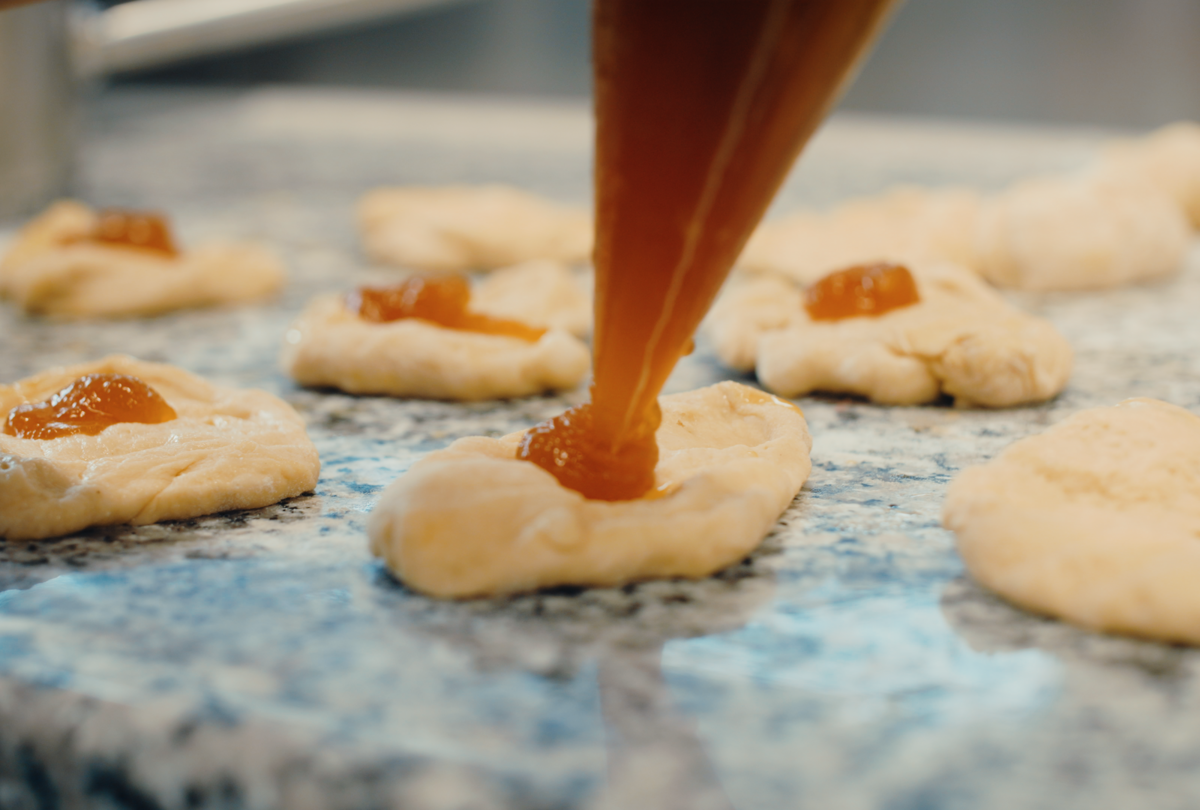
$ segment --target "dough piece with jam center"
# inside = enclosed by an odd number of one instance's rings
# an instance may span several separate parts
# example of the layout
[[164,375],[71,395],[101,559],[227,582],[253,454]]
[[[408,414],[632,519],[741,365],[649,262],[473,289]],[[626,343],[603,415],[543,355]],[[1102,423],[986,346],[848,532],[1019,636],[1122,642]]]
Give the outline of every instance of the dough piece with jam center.
[[869,315],[815,321],[804,308],[804,291],[785,279],[776,277],[740,278],[717,301],[706,325],[719,360],[737,371],[755,370],[764,387],[784,397],[798,397],[814,391],[858,394],[882,404],[911,405],[933,401],[944,393],[954,396],[960,405],[1004,407],[1050,399],[1066,386],[1074,356],[1068,342],[1047,322],[1014,309],[969,270],[950,264],[911,265],[920,301],[873,316]]
[[548,331],[535,341],[510,336],[450,328],[412,316],[385,322],[369,321],[348,308],[346,295],[323,295],[311,301],[286,333],[280,361],[285,371],[303,386],[332,387],[351,393],[471,401],[528,396],[551,390],[570,390],[579,384],[587,373],[591,359],[587,346],[575,336],[552,326],[563,323],[577,327],[587,325],[580,317],[580,302],[568,293],[579,291],[569,270],[560,265],[532,263],[501,271],[504,277],[490,286],[486,281],[470,293],[468,310],[493,317],[513,318],[516,311],[514,290],[526,289],[528,296],[519,322]]
[[142,381],[176,414],[157,423],[116,422],[91,435],[82,432],[45,439],[22,438],[0,431],[0,537],[15,540],[61,536],[95,525],[142,524],[195,517],[222,511],[260,508],[313,489],[320,467],[316,449],[306,435],[303,420],[288,404],[263,391],[222,388],[170,365],[145,362],[114,355],[101,361],[49,370],[9,386],[0,386],[0,410],[5,418],[19,406],[43,402],[86,375],[124,375]]
[[530,193],[505,186],[380,188],[365,195],[358,207],[360,231],[368,257],[377,262],[428,271],[459,272],[474,270],[491,270],[540,258],[578,264],[589,261],[592,243],[592,220],[587,212],[561,206]]
[[654,497],[612,502],[589,499],[560,485],[548,471],[515,457],[522,433],[495,439],[480,437],[462,439],[422,459],[384,491],[368,525],[371,548],[401,580],[414,589],[438,597],[463,598],[506,595],[560,585],[607,587],[649,578],[702,578],[738,561],[755,549],[796,495],[810,472],[811,440],[804,417],[795,406],[747,386],[726,382],[695,391],[660,398],[663,420],[657,434],[660,452]]
[[268,250],[253,244],[211,244],[174,255],[166,250],[153,249],[151,240],[144,246],[103,238],[105,215],[74,201],[60,201],[22,228],[0,264],[0,297],[12,299],[28,313],[68,318],[112,318],[148,316],[176,310],[259,300],[276,292],[284,284],[285,274],[280,260]]
[[1182,408],[1152,399],[1130,399],[1116,406],[1081,411],[1041,434],[1018,441],[988,463],[964,470],[948,489],[943,512],[943,525],[955,532],[960,553],[973,579],[1019,606],[1095,630],[1141,636],[1164,641],[1200,644],[1200,509],[1200,419]]

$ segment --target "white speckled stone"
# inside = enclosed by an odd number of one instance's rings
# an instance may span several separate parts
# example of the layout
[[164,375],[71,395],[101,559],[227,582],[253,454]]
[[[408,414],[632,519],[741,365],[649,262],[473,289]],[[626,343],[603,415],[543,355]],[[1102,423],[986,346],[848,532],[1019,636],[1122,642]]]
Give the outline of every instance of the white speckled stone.
[[[355,244],[351,206],[362,190],[384,183],[512,182],[566,201],[585,203],[589,193],[588,121],[585,109],[331,92],[121,93],[102,96],[92,114],[81,192],[94,203],[161,207],[173,213],[185,240],[214,235],[262,237],[285,253],[294,278],[280,301],[254,308],[176,314],[143,322],[56,325],[0,310],[0,379],[118,351],[179,364],[222,383],[260,386],[282,395],[306,415],[325,467],[317,492],[267,509],[149,527],[101,529],[51,541],[0,544],[0,807],[7,808],[495,808],[891,808],[1189,808],[1200,802],[1200,653],[1096,636],[1017,612],[970,584],[938,518],[944,487],[956,472],[1077,409],[1140,394],[1200,409],[1200,267],[1164,285],[1100,293],[1015,298],[1053,321],[1077,347],[1077,371],[1065,395],[1044,406],[996,412],[881,407],[824,397],[802,400],[815,439],[813,477],[758,554],[709,581],[649,583],[619,590],[561,591],[496,602],[437,603],[409,593],[368,557],[362,523],[378,492],[422,454],[465,434],[504,434],[554,414],[583,395],[474,405],[404,401],[297,390],[276,369],[277,346],[286,325],[309,296],[366,279]],[[928,125],[849,118],[827,128],[785,189],[779,206],[828,202],[902,181],[1000,184],[1022,173],[1078,166],[1093,153],[1096,134]],[[725,378],[704,345],[674,375],[672,391]]]

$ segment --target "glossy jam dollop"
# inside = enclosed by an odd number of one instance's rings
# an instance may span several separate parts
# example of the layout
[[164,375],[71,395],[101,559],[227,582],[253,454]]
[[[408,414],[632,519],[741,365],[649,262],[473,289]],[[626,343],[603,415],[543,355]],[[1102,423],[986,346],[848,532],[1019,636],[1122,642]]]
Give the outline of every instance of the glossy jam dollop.
[[812,320],[834,320],[864,316],[877,316],[896,309],[918,303],[920,299],[915,282],[909,270],[903,265],[881,262],[846,268],[827,275],[805,290],[804,307]]
[[79,378],[53,395],[47,402],[22,404],[9,412],[3,430],[6,434],[25,439],[50,439],[73,434],[95,435],[114,424],[132,422],[153,424],[173,420],[178,416],[172,407],[150,386],[136,377],[118,374],[90,374]]
[[[587,403],[571,409],[535,427],[526,433],[519,446],[517,458],[535,463],[554,474],[561,484],[591,499],[611,501],[635,499],[654,492],[655,480],[654,470],[658,460],[658,449],[653,432],[634,437],[615,448],[595,428],[591,403]],[[662,415],[656,413],[653,423],[656,427]]]
[[492,317],[469,311],[470,288],[466,279],[460,276],[436,277],[424,277],[416,276],[388,288],[360,288],[347,296],[346,307],[364,319],[375,322],[388,322],[406,318],[416,318],[454,329],[520,338],[532,342],[537,341],[546,331],[520,322]]
[[99,212],[96,223],[91,233],[82,240],[102,244],[149,251],[172,257],[178,256],[179,252],[172,236],[169,224],[164,216],[155,212],[135,211],[116,209],[106,209]]

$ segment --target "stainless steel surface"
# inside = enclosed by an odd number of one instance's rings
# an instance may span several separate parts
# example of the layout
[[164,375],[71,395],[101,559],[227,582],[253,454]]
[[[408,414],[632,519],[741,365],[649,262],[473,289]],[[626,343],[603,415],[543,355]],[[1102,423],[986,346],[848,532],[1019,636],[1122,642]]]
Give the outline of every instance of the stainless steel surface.
[[188,58],[359,23],[460,0],[140,0],[110,8],[100,17],[97,34],[89,44],[96,50],[85,60],[98,73],[110,73],[144,68]]
[[76,133],[77,97],[68,46],[68,0],[49,0],[45,2],[11,8],[0,13],[0,219],[28,213],[65,192],[69,183]]

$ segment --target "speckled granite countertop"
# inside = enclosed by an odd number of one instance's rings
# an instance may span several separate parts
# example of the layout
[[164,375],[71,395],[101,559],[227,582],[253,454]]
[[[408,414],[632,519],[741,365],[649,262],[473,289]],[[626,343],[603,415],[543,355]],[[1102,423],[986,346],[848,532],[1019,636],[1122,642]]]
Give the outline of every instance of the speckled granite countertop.
[[[294,280],[278,303],[112,324],[54,325],[0,310],[0,379],[119,351],[177,364],[223,383],[259,386],[280,394],[305,414],[325,465],[317,492],[270,508],[137,529],[113,528],[50,541],[0,544],[0,808],[415,808],[419,810],[514,808],[1079,808],[1196,807],[1200,795],[1200,652],[1098,636],[1019,613],[966,582],[949,534],[939,527],[940,498],[956,471],[1080,408],[1145,394],[1200,409],[1200,267],[1167,284],[1099,294],[1023,296],[1020,302],[1053,320],[1076,345],[1077,369],[1067,393],[1047,406],[999,412],[879,407],[827,398],[802,400],[815,440],[812,478],[761,550],[736,568],[699,583],[658,582],[617,590],[548,593],[500,602],[437,603],[412,594],[392,580],[367,554],[362,524],[379,491],[417,457],[462,435],[506,433],[556,413],[580,395],[480,405],[395,401],[296,390],[276,369],[277,345],[289,319],[310,295],[364,278],[350,214],[357,194],[376,184],[506,181],[581,204],[589,195],[589,119],[584,109],[343,93],[147,94],[124,91],[97,100],[82,161],[84,195],[96,202],[164,207],[186,237],[251,235],[280,247]],[[778,204],[823,203],[905,181],[996,185],[1023,173],[1076,166],[1089,156],[1098,133],[1011,130],[845,118],[826,128]],[[702,345],[670,382],[677,391],[724,377]]]

